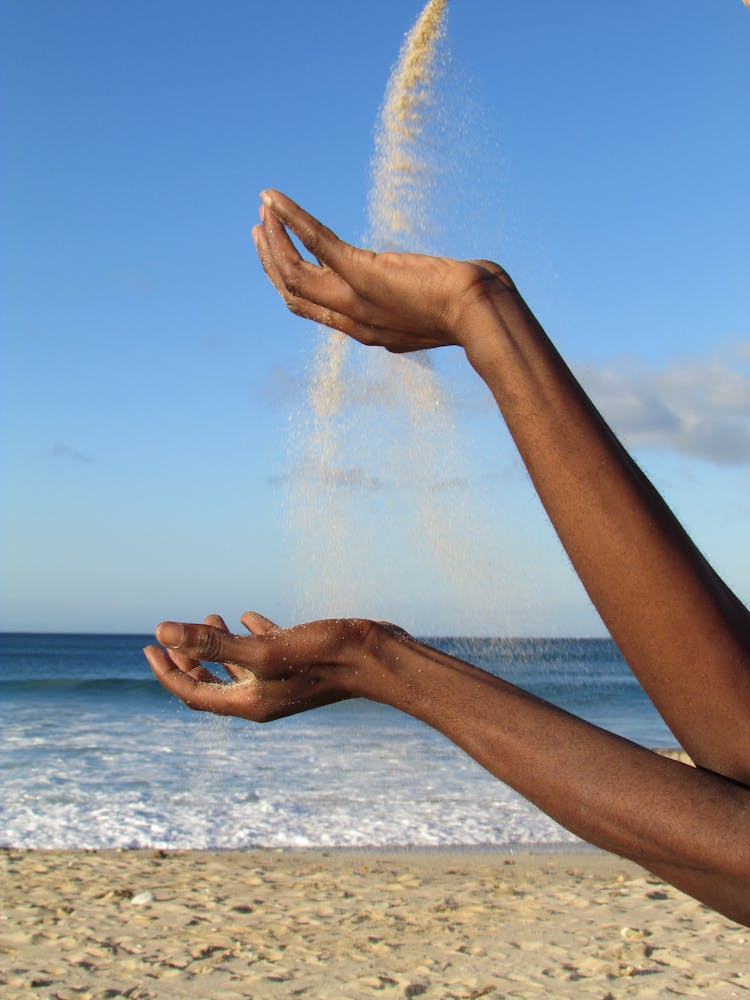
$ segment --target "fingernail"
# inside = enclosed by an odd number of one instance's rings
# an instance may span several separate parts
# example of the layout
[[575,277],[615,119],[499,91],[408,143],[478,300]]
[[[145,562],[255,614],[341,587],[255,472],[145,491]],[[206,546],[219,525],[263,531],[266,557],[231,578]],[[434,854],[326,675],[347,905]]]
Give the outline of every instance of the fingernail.
[[156,636],[160,643],[169,648],[176,648],[180,646],[182,642],[184,634],[184,625],[172,622],[164,622],[159,625],[156,631]]
[[267,190],[263,190],[260,194],[260,198],[262,202],[266,205],[271,206],[272,202],[271,195]]

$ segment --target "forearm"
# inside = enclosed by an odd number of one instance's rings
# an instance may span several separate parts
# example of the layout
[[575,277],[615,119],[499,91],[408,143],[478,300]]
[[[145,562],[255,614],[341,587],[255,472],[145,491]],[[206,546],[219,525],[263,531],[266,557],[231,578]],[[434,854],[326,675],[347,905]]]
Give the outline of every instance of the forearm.
[[[161,646],[149,646],[145,652],[159,681],[191,708],[264,722],[352,697],[364,697],[397,707],[441,732],[499,778],[509,784],[573,832],[595,844],[639,862],[725,914],[750,924],[750,789],[717,774],[670,761],[589,724],[475,667],[421,644],[396,627],[360,619],[336,619],[281,629],[257,613],[247,612],[241,619],[254,634],[244,637],[231,634],[220,617],[211,614],[203,625],[165,621],[156,629]],[[226,685],[200,662],[206,659],[223,663],[233,681]]]
[[491,389],[543,503],[574,566],[615,641],[682,744],[704,765],[741,780],[750,779],[750,615],[710,568],[658,494],[614,436],[519,296],[503,288],[466,314],[462,339],[470,361]]
[[414,641],[380,633],[371,647],[368,668],[357,673],[357,693],[393,705],[440,731],[493,774],[525,796],[568,829],[593,844],[636,861],[734,919],[750,923],[750,791],[722,777],[666,759],[589,724],[477,668]]

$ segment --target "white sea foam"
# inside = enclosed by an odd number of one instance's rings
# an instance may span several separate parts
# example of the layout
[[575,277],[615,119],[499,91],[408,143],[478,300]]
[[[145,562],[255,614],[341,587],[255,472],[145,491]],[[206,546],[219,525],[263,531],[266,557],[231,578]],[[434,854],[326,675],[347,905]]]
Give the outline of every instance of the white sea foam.
[[[0,844],[38,848],[173,847],[189,848],[414,846],[419,847],[540,845],[574,839],[438,734],[405,715],[373,703],[354,701],[264,726],[191,713],[150,679],[141,652],[146,637],[0,636]],[[655,747],[674,741],[610,641],[454,639],[441,641],[441,647],[630,739]]]
[[[319,713],[313,721],[292,720],[269,727],[255,727],[176,712],[116,718],[111,714],[82,713],[55,721],[41,738],[36,712],[17,712],[5,721],[0,802],[0,844],[31,848],[111,848],[120,847],[241,848],[263,846],[275,848],[548,844],[575,839],[433,732],[378,706],[343,706],[348,722],[343,726],[342,707]],[[346,759],[342,762],[342,737],[346,733]]]

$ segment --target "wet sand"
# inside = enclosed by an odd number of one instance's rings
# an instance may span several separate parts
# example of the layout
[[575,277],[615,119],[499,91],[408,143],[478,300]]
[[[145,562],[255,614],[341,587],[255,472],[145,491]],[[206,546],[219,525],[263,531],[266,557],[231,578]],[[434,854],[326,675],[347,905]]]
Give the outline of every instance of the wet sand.
[[300,997],[316,1000],[423,997],[444,1000],[557,997],[595,998],[697,996],[721,998],[750,997],[750,931],[721,917],[632,864],[598,852],[518,855],[491,853],[284,852],[24,851],[1,851],[0,994],[4,997],[86,998],[283,998]]

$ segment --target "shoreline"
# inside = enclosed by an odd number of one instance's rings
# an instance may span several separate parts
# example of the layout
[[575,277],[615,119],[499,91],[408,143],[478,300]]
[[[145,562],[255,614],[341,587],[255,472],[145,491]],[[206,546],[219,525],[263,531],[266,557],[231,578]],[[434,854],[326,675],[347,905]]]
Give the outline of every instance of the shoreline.
[[248,865],[296,864],[303,866],[315,863],[337,865],[355,861],[360,858],[377,858],[379,862],[403,865],[413,862],[418,865],[427,864],[430,859],[443,859],[446,865],[452,859],[466,859],[468,864],[485,864],[495,857],[500,864],[512,865],[525,861],[531,864],[550,862],[576,862],[580,859],[593,859],[593,866],[621,866],[645,872],[638,864],[611,854],[583,841],[574,843],[502,845],[392,846],[290,847],[204,848],[127,847],[105,848],[31,848],[0,845],[0,866],[5,866],[0,878],[8,877],[9,865],[30,860],[60,862],[67,859],[71,865],[76,858],[82,862],[97,859],[104,864],[135,863],[188,861],[209,859],[218,863],[228,861],[236,862],[244,868]]
[[77,850],[1,849],[3,911],[0,926],[0,990],[9,1000],[34,996],[64,1000],[128,996],[133,1000],[181,998],[264,1000],[300,996],[309,1000],[360,1000],[371,997],[449,1000],[556,997],[658,997],[666,995],[740,997],[750,992],[747,956],[750,931],[728,921],[632,863],[587,846],[582,850],[505,852],[496,850],[310,850],[186,851],[150,849]]

